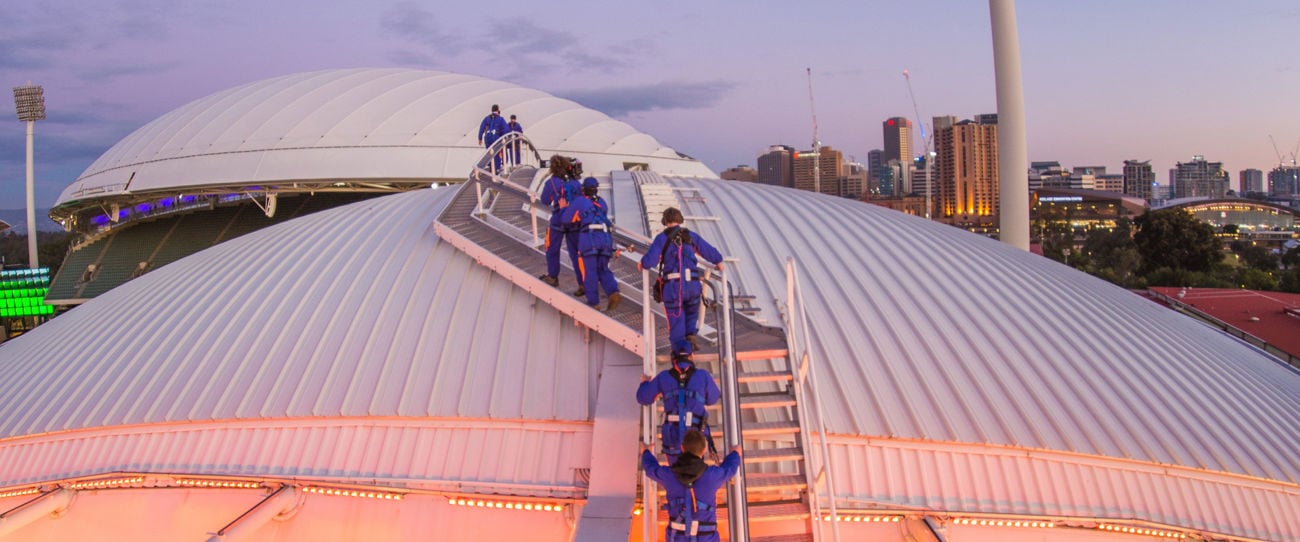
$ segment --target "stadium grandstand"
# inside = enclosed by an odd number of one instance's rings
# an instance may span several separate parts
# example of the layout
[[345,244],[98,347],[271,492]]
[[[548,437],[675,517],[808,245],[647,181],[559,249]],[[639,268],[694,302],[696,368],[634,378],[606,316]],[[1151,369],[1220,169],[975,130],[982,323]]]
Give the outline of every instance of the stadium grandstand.
[[[316,212],[286,195],[273,214],[214,202],[155,228],[145,216],[77,249],[128,264],[167,250],[174,238],[207,247],[157,266],[0,346],[0,534],[26,540],[658,540],[670,520],[659,510],[662,495],[636,470],[639,441],[653,439],[657,411],[630,399],[641,375],[663,368],[664,316],[644,287],[656,278],[625,251],[612,264],[626,299],[617,310],[605,314],[539,279],[545,210],[534,205],[545,157],[557,150],[578,157],[601,182],[621,248],[642,251],[658,227],[654,219],[667,206],[680,207],[689,227],[721,247],[728,265],[705,272],[711,301],[697,358],[718,376],[725,398],[709,419],[722,445],[743,443],[746,465],[727,488],[718,528],[726,541],[1300,540],[1300,371],[1236,337],[1059,263],[965,231],[865,203],[787,188],[718,180],[705,166],[580,106],[502,82],[414,70],[342,70],[271,79],[200,101],[230,141],[325,140],[333,128],[407,117],[369,109],[364,115],[333,106],[298,109],[296,120],[264,129],[266,112],[286,110],[277,91],[311,80],[313,103],[390,101],[430,119],[461,115],[431,139],[457,141],[469,157],[433,150],[386,179],[421,179],[422,185],[391,185],[360,201],[336,201]],[[270,208],[267,194],[243,189],[271,185],[238,155],[176,154],[167,174],[115,173],[126,185],[148,179],[157,197],[243,197]],[[492,102],[530,118],[525,106],[552,101],[564,105],[569,138],[547,139],[529,127],[523,160],[505,172],[491,170],[493,152],[466,145],[466,135]],[[321,165],[319,154],[288,152],[273,161],[276,179],[354,178],[356,171],[408,162],[410,148],[366,148],[368,140],[330,141],[350,157]],[[74,227],[149,201],[90,172],[66,192],[61,215]],[[429,100],[400,81],[461,80],[461,102]],[[638,152],[589,135],[607,128],[646,144]],[[239,236],[223,234],[242,214],[262,215],[267,221]],[[172,141],[160,125],[123,140]],[[200,235],[184,221],[209,216],[213,224]],[[134,155],[140,144],[114,146],[105,156]],[[190,122],[161,124],[188,133]]]

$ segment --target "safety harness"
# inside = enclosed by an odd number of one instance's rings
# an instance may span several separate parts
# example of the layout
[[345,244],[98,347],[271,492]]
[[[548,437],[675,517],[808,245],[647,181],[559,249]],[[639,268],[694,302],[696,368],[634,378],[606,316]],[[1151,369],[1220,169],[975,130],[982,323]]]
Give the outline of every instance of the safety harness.
[[[661,250],[657,272],[658,277],[653,292],[655,301],[659,302],[663,301],[662,291],[667,282],[673,280],[680,280],[684,281],[699,280],[692,269],[683,269],[684,256],[683,249],[689,244],[694,252],[693,239],[686,227],[678,225],[665,232],[665,242]],[[677,251],[678,272],[664,274],[664,268],[668,251],[670,246],[675,246]],[[678,294],[679,303],[676,311],[671,314],[676,317],[682,309],[681,281],[678,285]]]
[[686,485],[691,505],[688,507],[684,497],[677,497],[669,501],[670,506],[681,511],[670,520],[669,528],[674,531],[692,537],[705,533],[715,532],[717,528],[716,522],[700,521],[694,518],[700,514],[702,505],[704,511],[712,510],[713,506],[706,504],[701,505],[697,500],[692,482]]
[[[705,399],[700,393],[686,388],[697,371],[693,364],[686,372],[678,372],[674,362],[673,372],[677,375],[676,382],[677,386],[674,392],[676,396],[676,413],[666,413],[665,420],[665,425],[677,424],[679,439],[685,436],[686,432],[691,428],[699,429],[706,440],[709,451],[716,457],[717,453],[716,446],[713,440],[707,418],[707,410],[698,418],[687,407],[686,403],[688,399],[693,399],[701,405],[705,405]],[[680,442],[670,450],[665,443],[664,453],[674,455],[681,455],[681,446]]]

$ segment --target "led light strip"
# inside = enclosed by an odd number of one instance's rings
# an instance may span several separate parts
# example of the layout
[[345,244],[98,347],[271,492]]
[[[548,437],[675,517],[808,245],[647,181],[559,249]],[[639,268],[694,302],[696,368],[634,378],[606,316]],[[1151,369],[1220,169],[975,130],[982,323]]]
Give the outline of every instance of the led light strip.
[[[902,517],[897,515],[874,515],[852,514],[841,514],[834,517],[834,520],[841,522],[897,522],[901,521]],[[821,521],[832,521],[832,516],[828,515],[824,515],[817,519]]]
[[1107,531],[1146,536],[1153,536],[1176,539],[1186,539],[1186,533],[1138,527],[1134,527],[1106,524],[1099,524],[1096,529]]
[[181,486],[189,487],[212,488],[235,488],[250,489],[263,487],[260,482],[236,480],[216,480],[194,479],[177,479],[176,483]]
[[121,478],[115,478],[94,480],[72,483],[66,486],[68,489],[96,489],[126,485],[132,485],[141,483],[146,479],[143,477],[125,477]]
[[1001,520],[965,518],[956,518],[952,522],[957,525],[989,526],[1006,527],[1045,528],[1051,528],[1055,527],[1055,523],[1050,521],[1013,520],[999,519]]
[[475,507],[520,510],[554,512],[563,511],[564,505],[560,503],[543,503],[474,499],[469,499],[457,497],[454,498],[448,497],[448,504],[455,506]]
[[4,498],[27,495],[31,495],[39,493],[39,489],[35,487],[25,489],[8,491],[4,492],[0,492],[0,498]]
[[317,486],[309,486],[302,488],[305,492],[325,495],[375,499],[378,500],[402,500],[405,495],[398,493],[379,491]]

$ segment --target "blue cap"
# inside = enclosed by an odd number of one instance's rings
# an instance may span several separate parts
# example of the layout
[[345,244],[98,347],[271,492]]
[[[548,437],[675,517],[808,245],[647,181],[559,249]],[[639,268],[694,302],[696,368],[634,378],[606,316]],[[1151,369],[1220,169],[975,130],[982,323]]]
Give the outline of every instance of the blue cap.
[[582,185],[584,189],[588,188],[592,188],[594,189],[599,187],[599,181],[593,177],[588,177],[583,180]]
[[673,344],[672,352],[673,358],[688,358],[692,355],[693,351],[691,343],[685,340],[680,340]]

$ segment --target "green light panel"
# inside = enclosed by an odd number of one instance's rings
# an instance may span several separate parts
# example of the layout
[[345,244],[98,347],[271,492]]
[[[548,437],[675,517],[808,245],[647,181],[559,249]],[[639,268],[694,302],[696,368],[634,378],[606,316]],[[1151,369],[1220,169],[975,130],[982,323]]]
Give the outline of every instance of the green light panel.
[[44,298],[48,291],[50,277],[48,268],[0,271],[0,318],[14,318],[50,315],[54,314],[54,306],[45,304]]

